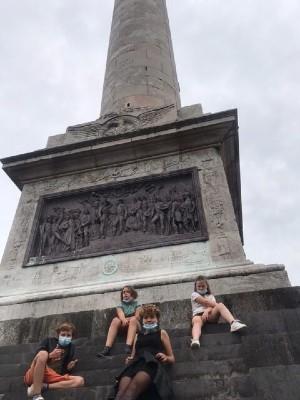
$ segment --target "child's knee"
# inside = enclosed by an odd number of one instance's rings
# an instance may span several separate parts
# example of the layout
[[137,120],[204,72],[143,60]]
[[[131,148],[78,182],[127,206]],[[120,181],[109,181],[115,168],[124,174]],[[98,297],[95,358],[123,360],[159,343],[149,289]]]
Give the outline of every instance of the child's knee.
[[84,386],[85,382],[83,377],[79,376],[75,376],[71,379],[73,379],[73,387],[80,387]]
[[46,363],[48,361],[49,353],[47,352],[48,351],[43,350],[39,351],[35,358],[35,361],[37,361]]
[[77,377],[78,381],[78,387],[80,387],[84,386],[85,382],[83,377],[79,376]]
[[113,318],[113,319],[111,323],[111,325],[119,327],[121,324],[121,322],[119,318],[117,317]]
[[192,325],[197,324],[202,324],[202,320],[201,316],[195,316],[192,320]]
[[130,318],[129,324],[132,325],[136,325],[137,323],[137,318],[134,316]]

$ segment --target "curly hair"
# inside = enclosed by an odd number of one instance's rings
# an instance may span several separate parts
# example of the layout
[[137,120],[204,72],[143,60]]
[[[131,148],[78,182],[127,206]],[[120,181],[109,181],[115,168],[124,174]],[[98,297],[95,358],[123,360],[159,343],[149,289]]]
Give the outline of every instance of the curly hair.
[[160,309],[154,304],[146,304],[142,306],[140,314],[141,318],[142,318],[150,316],[150,317],[155,316],[159,321],[160,317]]

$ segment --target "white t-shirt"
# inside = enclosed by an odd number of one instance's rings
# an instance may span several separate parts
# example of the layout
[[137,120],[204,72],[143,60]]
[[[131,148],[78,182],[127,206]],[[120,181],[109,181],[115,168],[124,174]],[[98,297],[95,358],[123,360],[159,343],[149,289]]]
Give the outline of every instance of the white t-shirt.
[[216,301],[214,296],[211,294],[201,296],[198,292],[193,292],[191,296],[191,300],[193,316],[194,316],[197,314],[203,313],[205,310],[208,307],[196,302],[195,300],[200,297],[213,301]]

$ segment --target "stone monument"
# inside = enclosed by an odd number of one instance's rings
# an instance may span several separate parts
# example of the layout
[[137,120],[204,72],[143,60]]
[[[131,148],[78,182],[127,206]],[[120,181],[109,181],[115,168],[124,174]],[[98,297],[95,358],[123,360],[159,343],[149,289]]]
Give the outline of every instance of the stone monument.
[[180,96],[165,0],[115,0],[100,116],[94,121],[68,127],[65,133],[50,137],[46,148],[2,159],[3,168],[22,193],[0,267],[0,330],[9,320],[107,308],[115,304],[119,290],[125,283],[138,287],[143,301],[168,301],[189,297],[191,281],[200,273],[209,277],[215,294],[224,294],[286,287],[290,285],[285,269],[280,265],[259,265],[246,259],[243,248],[243,232],[239,156],[238,118],[236,110],[204,114],[200,104],[186,107],[181,107]]

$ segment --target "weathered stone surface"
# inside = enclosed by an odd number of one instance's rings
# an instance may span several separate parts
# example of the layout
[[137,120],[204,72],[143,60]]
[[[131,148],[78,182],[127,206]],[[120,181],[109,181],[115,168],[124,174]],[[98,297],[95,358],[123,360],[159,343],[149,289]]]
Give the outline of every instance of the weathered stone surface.
[[[299,387],[300,355],[298,343],[300,323],[300,288],[288,288],[274,290],[235,294],[217,297],[219,301],[223,301],[239,317],[248,324],[248,330],[242,334],[229,334],[229,325],[222,323],[205,325],[201,338],[201,347],[198,352],[190,349],[190,325],[191,311],[190,300],[181,300],[161,303],[160,307],[162,315],[161,326],[167,329],[171,339],[176,361],[171,371],[175,395],[174,400],[194,400],[200,397],[205,400],[218,399],[241,400],[288,400],[298,398]],[[106,398],[110,392],[116,375],[123,366],[124,358],[124,337],[118,337],[112,351],[112,356],[106,359],[99,359],[94,356],[105,343],[105,335],[114,313],[114,309],[84,312],[11,322],[11,327],[7,326],[7,335],[0,348],[0,392],[5,400],[20,400],[26,397],[22,377],[33,356],[38,340],[45,336],[53,334],[56,324],[65,320],[71,320],[77,325],[79,337],[75,340],[79,362],[75,373],[85,378],[85,387],[77,390],[55,391],[47,391],[47,400],[75,399],[80,400]],[[14,345],[8,334],[14,336]]]
[[[173,278],[167,275],[160,277],[145,277],[135,283],[138,290],[141,303],[169,301],[188,299],[193,288],[193,282],[197,275],[204,274],[210,279],[211,288],[216,295],[223,295],[229,293],[240,293],[244,291],[251,291],[289,287],[290,283],[283,266],[251,265],[228,267],[205,269],[196,269],[193,273],[187,274],[180,273],[180,279],[177,273]],[[72,313],[79,310],[86,311],[97,309],[104,310],[119,301],[119,291],[127,283],[133,284],[129,279],[104,285],[100,283],[91,285],[65,289],[23,294],[0,298],[0,322],[11,318],[40,317],[49,314],[49,310],[54,314]],[[147,259],[137,260],[138,263],[147,263]]]
[[[234,214],[221,158],[215,148],[199,150],[192,150],[172,155],[146,159],[137,157],[135,162],[86,170],[73,174],[59,176],[26,184],[23,190],[18,209],[3,258],[0,274],[2,278],[3,286],[2,296],[35,296],[38,300],[39,294],[51,295],[75,290],[79,294],[84,287],[106,287],[110,283],[118,287],[124,281],[137,283],[141,280],[162,279],[166,276],[181,279],[181,275],[225,265],[234,264],[238,265],[246,262]],[[154,174],[161,174],[193,167],[197,169],[202,190],[202,197],[209,238],[208,242],[178,245],[166,247],[159,250],[146,250],[117,255],[78,260],[23,269],[24,261],[35,214],[40,196],[53,195],[59,192],[91,188],[96,185],[123,181],[132,178],[138,178]]]
[[133,2],[133,0],[116,0],[115,5],[112,24],[103,92],[101,115],[114,112],[118,113],[133,108],[147,107],[151,109],[172,104],[176,104],[176,109],[180,107],[179,86],[177,80],[175,63],[165,1],[157,0],[145,0],[141,2]]

